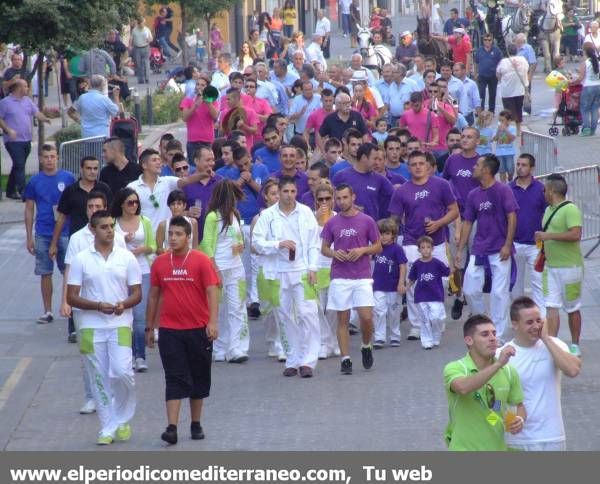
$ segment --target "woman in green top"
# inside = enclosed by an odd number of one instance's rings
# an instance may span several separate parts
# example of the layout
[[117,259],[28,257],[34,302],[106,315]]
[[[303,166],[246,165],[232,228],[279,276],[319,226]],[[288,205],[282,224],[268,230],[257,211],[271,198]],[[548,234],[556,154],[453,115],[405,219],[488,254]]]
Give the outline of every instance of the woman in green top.
[[223,179],[215,185],[208,206],[200,249],[210,257],[219,276],[222,289],[222,301],[219,307],[219,336],[213,347],[213,357],[215,361],[228,361],[232,363],[242,363],[248,360],[249,334],[245,311],[246,277],[241,258],[244,247],[240,216],[236,206],[238,201],[242,200],[244,195],[240,187],[230,179]]
[[565,54],[568,52],[571,62],[578,61],[578,41],[579,33],[578,31],[581,26],[573,8],[569,8],[567,15],[562,21],[563,29],[561,40],[562,46],[565,50]]
[[286,0],[283,10],[283,32],[285,37],[290,38],[294,30],[297,14],[296,8],[295,8],[293,0]]
[[140,214],[141,210],[140,200],[136,191],[130,188],[122,188],[115,196],[111,209],[111,214],[116,223],[115,231],[122,234],[125,240],[127,249],[131,251],[136,258],[140,266],[142,274],[142,301],[133,308],[133,356],[135,364],[135,371],[144,372],[148,369],[145,359],[145,334],[146,320],[145,316],[150,282],[150,267],[157,247],[150,219]]

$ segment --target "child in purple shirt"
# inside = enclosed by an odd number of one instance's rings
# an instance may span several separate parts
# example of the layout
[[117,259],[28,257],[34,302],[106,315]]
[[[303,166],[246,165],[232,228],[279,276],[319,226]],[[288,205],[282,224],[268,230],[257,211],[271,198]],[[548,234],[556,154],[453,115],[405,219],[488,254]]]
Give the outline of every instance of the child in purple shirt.
[[392,218],[381,220],[377,223],[383,248],[382,252],[374,256],[373,281],[373,286],[375,302],[374,311],[375,328],[373,348],[378,349],[383,348],[387,340],[386,335],[388,324],[390,328],[390,346],[395,347],[399,346],[401,340],[400,323],[401,302],[402,296],[406,291],[405,283],[407,258],[401,246],[395,242],[398,235],[398,226]]
[[434,244],[432,238],[428,236],[421,236],[417,241],[418,250],[422,257],[414,262],[409,273],[409,286],[415,284],[414,296],[421,329],[421,344],[424,349],[429,349],[439,346],[446,316],[444,304],[444,290],[442,278],[449,276],[450,270],[442,261],[432,256]]

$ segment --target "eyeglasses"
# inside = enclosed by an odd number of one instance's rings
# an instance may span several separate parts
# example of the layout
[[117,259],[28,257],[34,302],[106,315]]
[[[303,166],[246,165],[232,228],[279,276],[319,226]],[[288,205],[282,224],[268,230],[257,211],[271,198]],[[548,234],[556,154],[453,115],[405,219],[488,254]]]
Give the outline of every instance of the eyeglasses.
[[127,206],[131,206],[130,207],[139,205],[140,201],[136,199],[134,200],[127,200],[126,203]]
[[324,202],[331,201],[332,199],[332,197],[330,196],[328,197],[318,197],[317,200],[319,202]]
[[180,172],[185,171],[189,169],[189,166],[187,165],[183,165],[185,166],[180,166],[174,169],[175,172]]
[[155,208],[159,208],[159,203],[154,194],[151,194],[149,198],[149,199]]
[[495,391],[492,385],[488,383],[485,386],[485,398],[486,396],[485,403],[479,391],[474,393],[474,398],[484,405],[487,405],[487,408],[492,409],[495,407],[496,399]]

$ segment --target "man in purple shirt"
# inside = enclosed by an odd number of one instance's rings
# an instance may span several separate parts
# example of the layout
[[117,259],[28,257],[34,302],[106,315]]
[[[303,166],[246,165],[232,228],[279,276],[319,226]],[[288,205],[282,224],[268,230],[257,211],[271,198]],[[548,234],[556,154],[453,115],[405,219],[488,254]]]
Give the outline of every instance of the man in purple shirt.
[[[470,191],[479,185],[477,180],[473,178],[473,169],[479,157],[476,151],[479,140],[479,130],[473,127],[466,127],[460,136],[461,153],[448,156],[442,172],[442,176],[449,181],[456,196],[461,218],[462,218],[467,197]],[[460,218],[457,221],[449,226],[449,245],[451,254],[454,259],[457,251],[458,240],[460,236]],[[456,320],[460,319],[464,303],[461,297],[457,296],[453,304],[452,311],[452,318]],[[461,261],[466,262],[467,256],[466,247],[461,255]],[[470,240],[467,246],[471,246],[473,240]],[[460,271],[464,271],[464,266]]]
[[373,364],[372,344],[373,328],[373,310],[374,302],[370,256],[381,252],[382,248],[379,231],[374,220],[357,209],[354,195],[351,185],[341,184],[335,190],[336,203],[340,212],[326,223],[321,233],[322,245],[321,252],[326,257],[332,258],[331,279],[328,295],[327,309],[337,311],[338,319],[337,335],[341,353],[341,373],[352,374],[352,364],[349,354],[349,328],[350,310],[355,309],[359,317],[362,336],[361,350],[363,368],[370,369]]
[[546,311],[542,287],[542,274],[534,270],[535,261],[540,250],[536,247],[534,233],[542,230],[542,220],[547,204],[544,193],[544,184],[534,179],[533,174],[535,166],[535,159],[531,154],[523,153],[517,158],[516,167],[517,176],[509,185],[512,190],[519,207],[517,214],[516,230],[514,238],[515,256],[517,267],[517,278],[512,291],[512,299],[524,295],[524,286],[525,272],[529,269],[532,293],[532,297],[539,309],[541,316],[545,319]]
[[308,179],[307,175],[296,168],[296,164],[297,152],[295,147],[286,144],[281,146],[280,151],[281,169],[273,173],[271,177],[278,179],[285,175],[292,178],[295,180],[297,189],[297,195],[298,201],[309,190]]
[[[446,238],[446,226],[458,217],[458,207],[452,190],[448,182],[440,178],[433,176],[433,172],[424,152],[414,150],[409,156],[409,167],[411,174],[411,180],[395,189],[389,207],[389,212],[399,221],[404,220],[404,229],[403,248],[408,259],[407,270],[409,273],[413,263],[420,258],[416,241],[423,235],[429,235],[434,241],[433,256],[448,265],[445,246]],[[419,320],[414,298],[414,286],[407,290],[407,299],[408,317],[411,324],[408,340],[418,340],[420,336]]]
[[[501,338],[509,323],[509,312],[510,298],[509,291],[514,237],[516,226],[518,205],[510,187],[494,180],[500,165],[498,158],[492,154],[487,154],[479,158],[474,168],[473,176],[479,181],[480,186],[470,192],[467,198],[458,249],[454,261],[456,268],[463,268],[461,257],[470,235],[473,223],[478,222],[470,256],[464,279],[463,290],[473,314],[488,314],[496,325],[498,338]],[[485,273],[488,269],[491,273],[490,312],[486,312],[483,290],[485,279]]]
[[352,167],[342,170],[333,177],[332,182],[335,187],[342,184],[347,184],[352,187],[356,200],[357,208],[376,221],[388,216],[388,210],[389,202],[393,193],[393,186],[387,178],[373,171],[373,167],[378,156],[378,147],[372,143],[364,143],[359,148],[357,154],[357,161]]
[[48,118],[42,113],[28,96],[28,86],[26,80],[18,79],[9,86],[9,95],[0,101],[0,128],[5,132],[4,140],[6,149],[12,160],[12,168],[7,182],[6,193],[8,198],[19,200],[25,187],[25,170],[26,162],[31,150],[32,130],[32,118],[36,117],[39,121],[49,122]]

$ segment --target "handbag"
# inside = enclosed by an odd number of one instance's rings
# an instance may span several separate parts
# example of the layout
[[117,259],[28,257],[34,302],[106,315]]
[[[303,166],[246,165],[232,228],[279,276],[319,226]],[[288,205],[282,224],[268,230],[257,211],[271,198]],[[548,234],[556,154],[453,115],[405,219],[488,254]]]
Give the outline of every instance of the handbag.
[[[543,242],[542,243],[542,247],[538,255],[534,264],[534,270],[537,272],[543,272],[545,264],[545,252]],[[544,225],[542,231],[546,232],[553,218],[556,214],[562,207],[571,203],[570,201],[563,201],[550,216]]]

